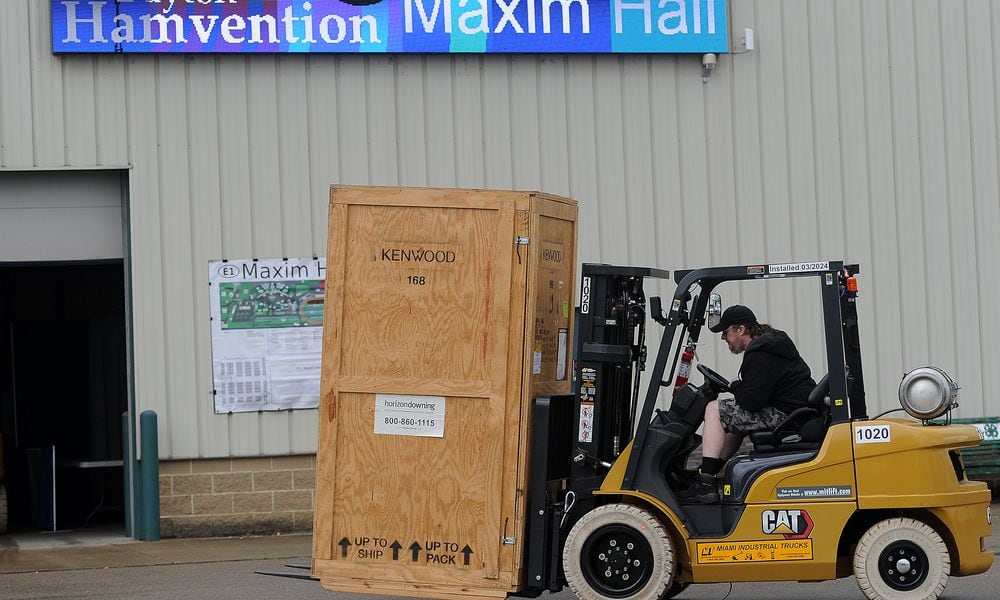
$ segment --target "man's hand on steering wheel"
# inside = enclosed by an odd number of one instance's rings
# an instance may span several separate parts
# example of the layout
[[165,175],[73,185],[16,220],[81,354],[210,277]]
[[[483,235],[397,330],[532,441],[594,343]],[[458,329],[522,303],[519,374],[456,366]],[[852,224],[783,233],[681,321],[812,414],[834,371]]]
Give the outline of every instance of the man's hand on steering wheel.
[[698,364],[697,368],[705,378],[705,383],[714,389],[716,396],[720,392],[730,392],[730,382],[718,373],[703,364]]

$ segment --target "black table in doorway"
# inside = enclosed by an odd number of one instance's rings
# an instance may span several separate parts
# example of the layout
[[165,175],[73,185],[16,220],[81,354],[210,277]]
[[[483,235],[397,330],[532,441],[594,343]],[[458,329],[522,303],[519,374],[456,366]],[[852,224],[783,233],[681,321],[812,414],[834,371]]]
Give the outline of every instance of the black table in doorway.
[[[104,479],[108,472],[116,471],[123,466],[123,460],[97,460],[75,459],[61,459],[56,462],[57,467],[61,469],[73,469],[96,472],[98,474],[99,496],[98,504],[90,511],[84,522],[84,527],[101,510],[107,508],[120,508],[120,506],[115,507],[105,506],[105,496],[104,491],[106,486]],[[56,498],[56,484],[58,477],[53,477],[53,497]]]

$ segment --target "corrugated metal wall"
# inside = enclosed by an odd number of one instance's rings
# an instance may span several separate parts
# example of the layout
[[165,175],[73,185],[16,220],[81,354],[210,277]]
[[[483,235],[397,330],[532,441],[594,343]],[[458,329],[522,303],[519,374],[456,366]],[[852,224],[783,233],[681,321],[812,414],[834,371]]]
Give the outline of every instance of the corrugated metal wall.
[[[896,406],[896,387],[903,370],[931,362],[950,371],[963,385],[961,416],[996,415],[1000,408],[987,385],[1000,363],[998,294],[1000,70],[1000,5],[989,0],[731,0],[731,30],[755,29],[758,49],[746,54],[721,56],[715,73],[703,84],[699,56],[344,56],[52,56],[48,0],[6,0],[0,6],[0,168],[129,165],[137,405],[160,413],[162,456],[176,458],[309,452],[314,449],[315,411],[217,417],[212,410],[206,265],[209,259],[315,255],[325,250],[327,186],[332,182],[535,189],[571,196],[581,203],[581,258],[594,261],[675,267],[842,258],[864,264],[862,320],[871,412]],[[816,291],[797,284],[733,289],[726,300],[747,302],[773,324],[791,330],[817,371],[822,358]],[[731,373],[737,364],[711,339],[701,358]]]

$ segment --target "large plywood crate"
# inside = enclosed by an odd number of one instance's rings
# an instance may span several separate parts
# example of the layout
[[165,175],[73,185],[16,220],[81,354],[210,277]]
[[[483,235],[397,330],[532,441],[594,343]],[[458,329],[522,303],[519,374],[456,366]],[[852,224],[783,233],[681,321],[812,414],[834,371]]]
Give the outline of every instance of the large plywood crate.
[[442,598],[501,597],[522,588],[531,401],[536,395],[569,393],[572,374],[572,322],[576,267],[577,207],[573,200],[537,193],[500,191],[333,186],[330,195],[329,241],[312,572],[330,590]]

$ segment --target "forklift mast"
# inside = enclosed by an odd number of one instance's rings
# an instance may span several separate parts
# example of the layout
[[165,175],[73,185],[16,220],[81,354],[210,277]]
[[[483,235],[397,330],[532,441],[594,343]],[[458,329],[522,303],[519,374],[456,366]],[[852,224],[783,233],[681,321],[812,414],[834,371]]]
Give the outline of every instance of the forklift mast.
[[575,326],[575,386],[573,395],[534,398],[526,554],[527,588],[518,595],[535,596],[545,590],[556,592],[564,586],[559,552],[569,513],[581,514],[594,506],[594,490],[599,489],[610,466],[632,440],[639,397],[639,380],[646,359],[645,330],[647,312],[644,279],[650,277],[669,279],[669,272],[650,268],[584,264],[582,270],[580,303]]
[[645,340],[646,298],[643,286],[644,278],[653,277],[669,279],[669,272],[650,268],[624,267],[584,263],[582,271],[581,302],[576,332],[577,348],[577,384],[574,414],[575,452],[572,472],[573,486],[579,499],[598,488],[607,470],[633,438],[641,372],[645,369],[646,351]]

